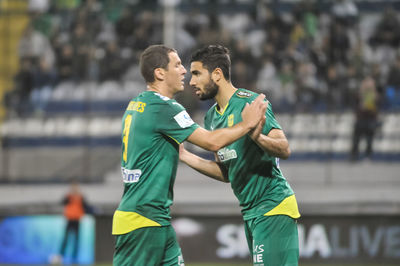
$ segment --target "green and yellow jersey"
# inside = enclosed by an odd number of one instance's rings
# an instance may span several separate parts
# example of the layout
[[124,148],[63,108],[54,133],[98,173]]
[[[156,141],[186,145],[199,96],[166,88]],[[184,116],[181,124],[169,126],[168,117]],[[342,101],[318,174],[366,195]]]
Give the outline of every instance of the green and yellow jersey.
[[[238,199],[241,207],[244,220],[248,220],[263,215],[267,216],[272,215],[287,215],[293,218],[300,218],[294,193],[290,186],[284,177],[279,167],[279,159],[264,152],[247,134],[241,138],[233,143],[221,149],[217,153],[218,158],[228,170],[228,177],[235,195]],[[243,89],[238,89],[222,112],[218,112],[216,104],[207,112],[205,119],[205,128],[209,130],[214,130],[233,126],[242,120],[241,113],[246,104],[251,102],[258,96],[256,93]],[[273,129],[282,129],[276,120],[270,104],[268,104],[266,115],[266,122],[264,127],[262,133],[266,135]]]
[[124,234],[141,227],[169,225],[171,217],[169,208],[173,201],[173,189],[179,157],[179,145],[199,127],[190,117],[182,105],[174,100],[152,91],[146,91],[130,101],[122,120],[122,154],[121,167],[124,189],[122,199],[113,217],[113,234]]

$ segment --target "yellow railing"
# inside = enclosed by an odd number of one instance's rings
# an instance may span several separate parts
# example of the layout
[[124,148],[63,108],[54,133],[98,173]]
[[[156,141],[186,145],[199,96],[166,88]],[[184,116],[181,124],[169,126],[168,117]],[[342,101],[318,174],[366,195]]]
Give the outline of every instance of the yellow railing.
[[2,121],[6,112],[3,102],[4,97],[6,93],[13,89],[13,79],[19,68],[18,45],[22,33],[29,21],[29,17],[27,9],[28,4],[28,0],[1,0],[0,3],[0,121]]

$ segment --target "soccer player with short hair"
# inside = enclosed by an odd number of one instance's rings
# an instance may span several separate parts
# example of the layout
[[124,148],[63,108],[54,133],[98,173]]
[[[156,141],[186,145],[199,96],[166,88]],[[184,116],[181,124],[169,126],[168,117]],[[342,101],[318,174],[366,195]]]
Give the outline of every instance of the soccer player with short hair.
[[[276,120],[269,102],[265,115],[266,119],[261,120],[256,128],[249,133],[233,143],[216,151],[216,162],[204,159],[184,149],[182,144],[180,148],[180,159],[194,169],[215,179],[225,182],[230,182],[234,193],[240,204],[245,225],[245,232],[254,265],[298,265],[299,250],[297,226],[296,219],[300,217],[294,193],[281,171],[279,165],[279,158],[287,159],[290,154],[289,144],[281,127]],[[219,45],[210,45],[202,49],[198,50],[192,55],[191,68],[192,77],[190,83],[201,100],[214,99],[217,103],[210,108],[205,117],[205,128],[211,130],[218,130],[232,127],[242,121],[240,114],[244,107],[258,97],[256,93],[243,89],[235,89],[230,80],[230,73],[231,63],[228,49]]]
[[262,120],[267,106],[264,102],[264,95],[260,95],[253,103],[245,108],[241,114],[243,121],[228,129],[223,129],[211,132],[200,127],[194,123],[182,105],[172,99],[174,95],[184,89],[184,76],[186,72],[176,51],[163,45],[154,45],[147,48],[141,55],[140,66],[142,74],[147,84],[147,89],[129,102],[122,120],[122,155],[121,166],[124,190],[120,204],[114,214],[112,232],[116,237],[116,243],[113,264],[120,266],[128,265],[147,266],[170,265],[184,265],[180,247],[177,241],[175,232],[170,223],[170,212],[169,208],[173,201],[173,189],[179,157],[179,144],[186,140],[207,150],[216,151],[245,135]]

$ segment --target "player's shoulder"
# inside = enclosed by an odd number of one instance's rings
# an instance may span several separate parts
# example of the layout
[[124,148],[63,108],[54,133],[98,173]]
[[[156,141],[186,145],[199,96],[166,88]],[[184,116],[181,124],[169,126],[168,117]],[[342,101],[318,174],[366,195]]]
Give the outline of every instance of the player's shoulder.
[[151,102],[155,104],[158,104],[164,107],[169,108],[169,107],[175,109],[181,110],[185,109],[183,106],[174,99],[167,97],[155,92],[150,92],[149,97]]
[[240,88],[241,89],[237,89],[237,90],[234,95],[235,95],[236,98],[241,99],[247,101],[253,101],[259,94],[257,93],[246,89]]
[[236,91],[234,95],[235,97],[235,102],[244,103],[251,103],[259,94],[255,92],[246,89],[242,89],[242,88]]
[[[240,101],[251,103],[252,102],[259,96],[259,93],[254,92],[246,89],[238,89],[235,93],[234,95],[236,96],[235,98]],[[268,106],[270,106],[270,103],[266,97],[265,100],[266,101],[268,102]]]

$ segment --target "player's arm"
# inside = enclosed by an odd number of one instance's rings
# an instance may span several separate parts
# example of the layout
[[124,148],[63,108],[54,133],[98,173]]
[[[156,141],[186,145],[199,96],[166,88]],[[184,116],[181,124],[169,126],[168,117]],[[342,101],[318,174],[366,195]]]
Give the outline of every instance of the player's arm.
[[290,155],[291,151],[290,150],[288,141],[282,129],[272,129],[267,135],[261,134],[263,125],[264,127],[265,119],[264,121],[260,121],[256,128],[250,132],[250,136],[257,144],[261,148],[266,152],[273,156],[283,159],[287,159]]
[[190,142],[207,150],[213,151],[217,151],[222,148],[232,143],[249,132],[252,129],[256,127],[259,122],[264,116],[267,107],[267,103],[263,101],[265,97],[262,93],[251,104],[247,104],[241,113],[242,117],[242,121],[238,123],[232,127],[220,129],[213,131],[209,131],[202,128],[198,128],[186,139]]
[[212,178],[222,182],[229,182],[227,176],[227,169],[219,162],[204,159],[188,151],[184,148],[183,144],[180,144],[179,156],[180,160],[186,164],[190,167],[199,172]]

